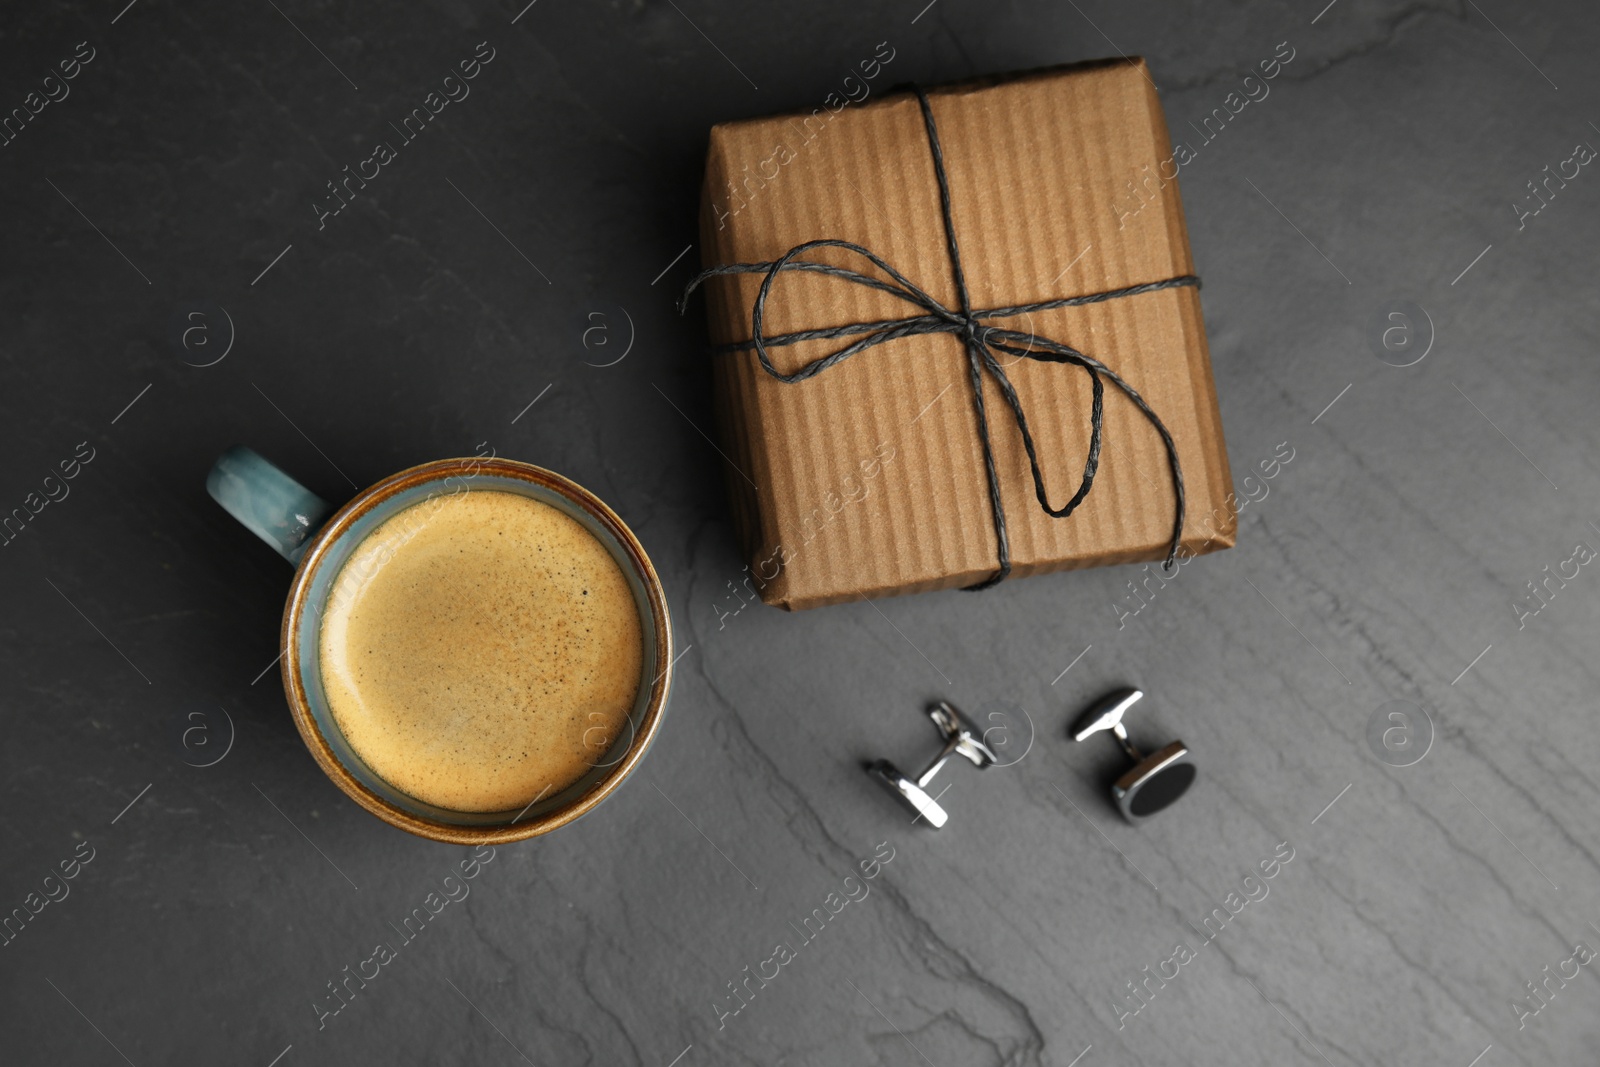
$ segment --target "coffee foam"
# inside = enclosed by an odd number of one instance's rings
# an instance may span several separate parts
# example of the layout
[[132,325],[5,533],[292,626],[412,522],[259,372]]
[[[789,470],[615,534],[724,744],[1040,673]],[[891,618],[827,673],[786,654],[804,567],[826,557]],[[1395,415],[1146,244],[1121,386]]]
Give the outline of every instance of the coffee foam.
[[643,652],[640,613],[625,574],[609,550],[578,521],[551,505],[509,491],[475,490],[426,500],[394,514],[374,529],[343,564],[329,592],[318,638],[323,686],[334,721],[355,753],[384,781],[421,801],[456,812],[519,810],[540,797],[556,795],[606,758],[608,744],[622,735],[641,683]]

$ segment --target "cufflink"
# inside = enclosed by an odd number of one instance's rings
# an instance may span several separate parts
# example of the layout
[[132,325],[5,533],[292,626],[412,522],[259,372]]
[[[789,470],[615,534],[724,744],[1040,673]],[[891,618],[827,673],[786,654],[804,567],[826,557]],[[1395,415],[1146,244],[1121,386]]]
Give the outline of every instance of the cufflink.
[[866,770],[919,819],[924,819],[935,829],[943,827],[948,820],[948,815],[928,791],[929,784],[952,755],[963,756],[981,769],[997,763],[997,756],[981,739],[981,731],[954,706],[943,700],[928,707],[928,713],[945,741],[942,750],[915,779],[908,777],[889,761],[880,759],[869,765]]
[[1108,730],[1135,765],[1112,784],[1111,795],[1121,813],[1129,822],[1136,823],[1156,814],[1176,802],[1190,787],[1198,773],[1188,750],[1181,741],[1175,741],[1148,756],[1141,753],[1131,742],[1122,721],[1126,712],[1145,695],[1136,688],[1126,688],[1108,694],[1088,709],[1073,726],[1072,733],[1075,741],[1081,742],[1095,733]]

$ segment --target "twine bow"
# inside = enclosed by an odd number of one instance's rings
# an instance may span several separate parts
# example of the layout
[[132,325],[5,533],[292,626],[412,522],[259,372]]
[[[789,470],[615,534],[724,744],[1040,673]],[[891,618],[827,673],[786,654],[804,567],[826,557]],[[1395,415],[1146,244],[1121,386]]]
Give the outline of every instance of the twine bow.
[[[765,274],[752,308],[752,340],[717,347],[720,352],[756,351],[763,370],[785,384],[802,382],[869,348],[905,337],[942,333],[960,337],[968,356],[969,380],[982,443],[999,563],[997,572],[969,589],[985,589],[1005,579],[1012,569],[1009,542],[983,389],[983,371],[991,375],[1010,409],[1028,455],[1037,501],[1045,513],[1056,518],[1068,517],[1089,494],[1099,463],[1102,440],[1104,379],[1110,380],[1142,412],[1161,437],[1168,456],[1176,498],[1176,514],[1164,568],[1171,571],[1181,539],[1185,509],[1184,482],[1174,441],[1159,417],[1133,387],[1103,363],[1064,343],[984,322],[1042,311],[1092,304],[1177,287],[1200,287],[1199,277],[1188,275],[1085,295],[986,309],[972,309],[954,224],[943,153],[929,99],[919,87],[911,86],[921,108],[939,188],[944,230],[959,307],[948,308],[871,250],[849,241],[829,238],[797,244],[776,261],[728,264],[705,269],[688,283],[678,307],[682,313],[692,292],[710,278],[728,274]],[[1053,508],[1049,502],[1033,437],[1015,389],[995,355],[996,351],[1041,362],[1069,364],[1083,369],[1092,382],[1091,437],[1079,488],[1065,504]],[[807,271],[835,277],[892,295],[924,311],[905,317],[763,336],[765,307],[777,276],[790,271]],[[860,338],[787,374],[773,364],[768,350],[812,340]],[[861,256],[893,280],[886,281],[845,268],[798,257],[819,248],[839,248]]]

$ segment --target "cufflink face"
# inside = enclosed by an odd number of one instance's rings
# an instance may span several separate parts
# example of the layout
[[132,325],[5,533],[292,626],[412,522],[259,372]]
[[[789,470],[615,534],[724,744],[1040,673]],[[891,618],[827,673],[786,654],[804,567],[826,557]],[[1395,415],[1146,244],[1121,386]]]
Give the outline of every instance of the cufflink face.
[[1197,776],[1197,770],[1185,745],[1180,741],[1175,741],[1142,761],[1120,778],[1112,787],[1112,795],[1123,815],[1132,823],[1150,817],[1170,806],[1184,795]]
[[1112,799],[1125,818],[1132,824],[1148,818],[1169,807],[1185,794],[1198,774],[1186,745],[1176,740],[1147,757],[1133,745],[1123,724],[1124,715],[1145,695],[1139,689],[1126,688],[1108,694],[1085,711],[1073,726],[1074,740],[1081,742],[1095,733],[1107,732],[1115,739],[1134,765],[1111,786]]
[[902,804],[908,811],[924,820],[935,829],[941,829],[948,821],[948,815],[933,797],[913,780],[905,775],[889,761],[881,759],[868,766],[868,773],[900,800]]
[[867,773],[886,788],[914,817],[913,822],[924,821],[936,830],[948,823],[948,815],[937,800],[944,793],[931,794],[927,788],[951,755],[958,755],[982,769],[998,762],[997,757],[983,741],[978,727],[953,705],[941,701],[929,706],[927,712],[939,731],[944,743],[942,749],[916,778],[910,777],[889,761],[880,759],[867,766]]

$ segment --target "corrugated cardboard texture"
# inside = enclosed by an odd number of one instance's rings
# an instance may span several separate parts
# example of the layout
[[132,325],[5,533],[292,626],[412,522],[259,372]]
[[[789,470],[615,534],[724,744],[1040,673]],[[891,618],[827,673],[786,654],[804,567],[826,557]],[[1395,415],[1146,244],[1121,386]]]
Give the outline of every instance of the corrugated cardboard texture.
[[[763,372],[754,353],[715,354],[716,407],[730,459],[734,523],[763,600],[789,609],[972,584],[997,570],[997,549],[965,349],[953,335],[899,339],[867,350],[805,382],[786,385]],[[1145,209],[1130,213],[1130,180],[1145,178],[1172,155],[1166,124],[1142,59],[1112,61],[928,90],[946,159],[955,224],[974,308],[997,307],[1102,291],[1194,272],[1176,182],[1147,185]],[[935,173],[916,98],[903,91],[860,106],[719,125],[711,133],[701,221],[704,264],[770,261],[808,239],[839,238],[871,248],[945,306],[957,307]],[[1231,484],[1197,291],[1177,288],[995,322],[1074,346],[1118,371],[1151,405],[1176,440],[1189,501],[1182,550],[1195,554],[1233,545],[1236,516],[1225,502]],[[1107,382],[1102,459],[1091,493],[1070,517],[1053,519],[1038,508],[1020,434],[997,386],[985,374],[984,387],[1013,559],[1013,578],[1062,569],[1164,558],[1176,503],[1164,447],[1146,417]],[[1091,385],[1078,368],[1002,357],[1030,421],[1053,506],[1076,492],[1088,446]],[[764,323],[765,335],[919,314],[922,310],[879,291],[821,275],[789,271],[775,280]],[[748,340],[760,275],[713,278],[707,288],[709,330],[717,344]],[[789,372],[847,342],[822,340],[770,350],[778,369]],[[806,256],[877,276],[870,263],[836,248]]]

